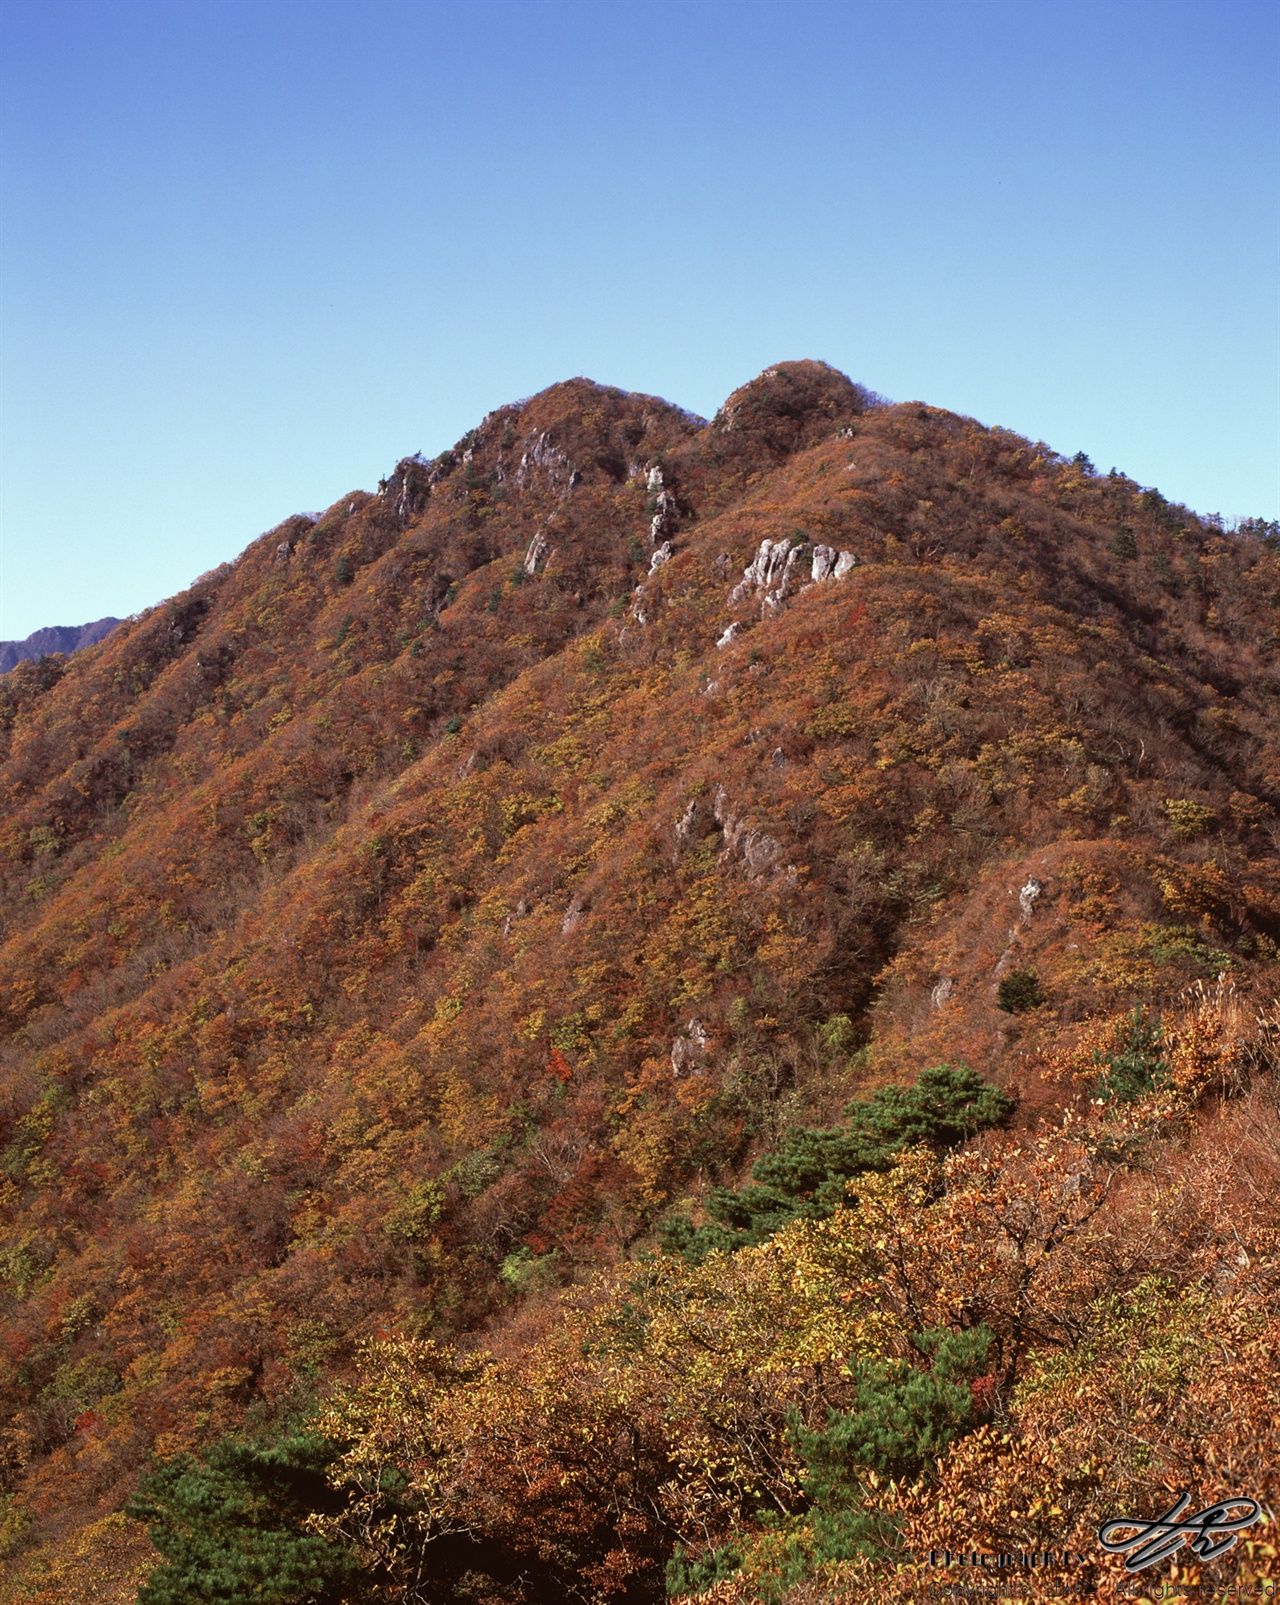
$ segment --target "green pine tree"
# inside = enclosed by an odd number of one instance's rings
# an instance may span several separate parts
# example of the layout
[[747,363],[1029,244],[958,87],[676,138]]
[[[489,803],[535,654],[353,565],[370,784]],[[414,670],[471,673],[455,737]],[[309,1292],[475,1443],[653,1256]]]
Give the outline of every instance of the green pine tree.
[[131,1516],[146,1523],[152,1541],[165,1559],[138,1593],[138,1605],[343,1605],[357,1569],[351,1552],[303,1529],[304,1519],[313,1511],[340,1509],[343,1497],[327,1481],[326,1472],[339,1453],[337,1446],[317,1436],[296,1434],[264,1447],[229,1437],[214,1445],[200,1462],[182,1455],[155,1465],[125,1508]]
[[846,1202],[846,1182],[862,1173],[886,1170],[905,1147],[923,1143],[942,1151],[984,1128],[1002,1123],[1014,1108],[1012,1099],[967,1068],[942,1065],[924,1070],[913,1087],[889,1086],[847,1106],[848,1126],[830,1129],[803,1128],[792,1133],[779,1151],[761,1157],[751,1170],[754,1184],[740,1189],[714,1188],[706,1202],[711,1221],[699,1228],[682,1214],[669,1218],[660,1232],[663,1247],[695,1264],[713,1250],[729,1251],[766,1240],[795,1218],[824,1219]]
[[1131,1102],[1162,1084],[1168,1076],[1168,1065],[1163,1052],[1163,1034],[1161,1017],[1158,1013],[1150,1022],[1144,1016],[1141,1003],[1137,1003],[1128,1019],[1128,1037],[1117,1052],[1107,1057],[1095,1052],[1095,1062],[1106,1066],[1106,1073],[1099,1078],[1098,1089],[1101,1095],[1122,1102]]
[[1110,550],[1113,555],[1124,561],[1136,559],[1138,552],[1136,538],[1131,527],[1121,523],[1110,545]]

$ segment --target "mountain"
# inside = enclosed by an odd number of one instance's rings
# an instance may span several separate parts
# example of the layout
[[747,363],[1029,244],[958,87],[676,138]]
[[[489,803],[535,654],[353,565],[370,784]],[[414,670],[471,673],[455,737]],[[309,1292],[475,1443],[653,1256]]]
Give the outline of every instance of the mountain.
[[52,626],[37,630],[22,641],[0,641],[0,673],[8,672],[19,662],[54,653],[70,653],[100,642],[121,622],[118,618],[106,617],[95,622],[80,626]]
[[[141,1599],[253,1598],[244,1577],[270,1575],[275,1599],[589,1600],[909,1597],[937,1581],[926,1551],[1071,1552],[1101,1598],[1125,1578],[1093,1536],[1107,1517],[1235,1495],[1275,1502],[1266,1395],[1279,1335],[1277,1058],[1280,559],[1267,526],[1230,532],[1124,477],[933,406],[886,403],[820,362],[784,362],[734,393],[712,420],[578,378],[491,414],[452,449],[276,529],[170,602],[120,624],[92,653],[20,662],[0,684],[0,1066],[5,1544],[15,1600]],[[1265,1575],[1265,1546],[1197,1566],[1214,1584]],[[1063,1585],[1053,1569],[1027,1574],[1032,1598]]]

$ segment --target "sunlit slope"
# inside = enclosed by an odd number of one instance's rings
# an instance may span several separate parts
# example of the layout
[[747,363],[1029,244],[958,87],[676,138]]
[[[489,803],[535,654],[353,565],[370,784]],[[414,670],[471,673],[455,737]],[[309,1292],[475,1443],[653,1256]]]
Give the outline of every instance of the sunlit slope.
[[[300,1397],[376,1329],[448,1337],[630,1245],[797,1122],[830,1120],[855,1090],[951,1058],[1021,1095],[1021,1120],[1075,1092],[1040,1077],[1044,1058],[1100,1018],[1229,970],[1242,991],[1275,992],[1280,894],[1273,847],[1280,778],[1274,659],[1278,558],[1262,540],[1230,536],[1126,480],[943,411],[880,404],[820,364],[793,363],[747,385],[708,426],[660,402],[574,381],[495,414],[435,463],[403,462],[383,488],[262,536],[239,559],[72,660],[22,665],[0,683],[5,728],[3,870],[5,1405],[17,1485],[33,1510],[114,1498],[153,1444],[172,1452]],[[1031,973],[1040,999],[1022,1014],[997,1006],[1001,978]]]

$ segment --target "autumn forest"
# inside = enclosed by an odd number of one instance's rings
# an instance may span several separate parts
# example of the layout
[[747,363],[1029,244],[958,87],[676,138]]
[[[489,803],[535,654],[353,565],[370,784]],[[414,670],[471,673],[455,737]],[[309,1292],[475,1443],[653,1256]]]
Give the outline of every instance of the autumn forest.
[[1145,1598],[1096,1532],[1108,1518],[1248,1495],[1263,1516],[1219,1559],[1182,1550],[1138,1580],[1188,1600],[1277,1577],[1275,1428],[1280,1318],[1280,528],[1201,517],[1122,474],[925,404],[890,404],[819,362],[786,362],[735,392],[709,423],[661,400],[575,379],[490,414],[451,450],[264,534],[235,559],[83,650],[20,662],[0,679],[0,1596],[3,1605],[372,1605],[923,1602],[956,1577],[930,1551],[1004,1558],[1011,1598]]

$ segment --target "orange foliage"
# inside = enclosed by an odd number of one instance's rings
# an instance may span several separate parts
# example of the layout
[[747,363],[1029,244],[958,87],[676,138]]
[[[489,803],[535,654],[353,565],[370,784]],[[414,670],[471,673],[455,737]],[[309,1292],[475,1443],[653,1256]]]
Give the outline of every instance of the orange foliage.
[[[1277,992],[1280,884],[1273,856],[1280,758],[1269,644],[1279,578],[1275,551],[1012,435],[933,408],[883,404],[820,364],[790,363],[743,387],[709,425],[657,400],[574,381],[492,414],[450,453],[401,462],[380,489],[280,526],[186,592],[69,659],[21,665],[0,681],[0,1074],[4,1465],[35,1545],[61,1510],[117,1507],[144,1460],[294,1407],[379,1330],[447,1343],[642,1245],[668,1202],[691,1203],[798,1122],[830,1122],[854,1090],[942,1060],[964,1061],[1021,1094],[1025,1145],[1005,1180],[1031,1188],[1039,1118],[1088,1107],[1092,1053],[1133,1006],[1186,1012],[1185,988],[1229,968],[1242,1008]],[[1039,1315],[1007,1308],[1007,1355],[1074,1329],[1115,1270],[1104,1259],[1048,1286]],[[1210,1080],[1252,1073],[1186,1019],[1177,1051]],[[1009,968],[1035,969],[1047,1001],[1031,1014],[1002,1012],[996,985]],[[778,542],[788,581],[759,580],[761,541]],[[821,546],[857,561],[809,584]],[[1136,561],[1111,550],[1120,524],[1135,532]]]

